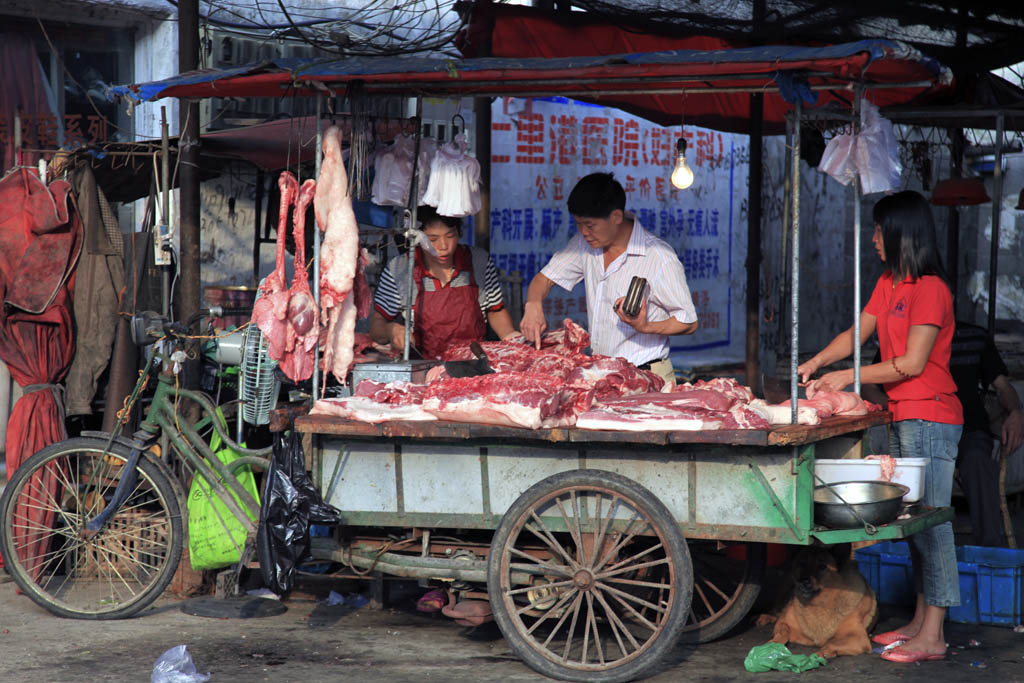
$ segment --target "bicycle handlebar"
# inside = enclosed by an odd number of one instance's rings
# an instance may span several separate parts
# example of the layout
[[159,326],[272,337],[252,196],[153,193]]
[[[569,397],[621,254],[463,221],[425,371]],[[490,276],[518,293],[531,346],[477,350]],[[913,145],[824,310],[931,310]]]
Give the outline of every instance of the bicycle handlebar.
[[228,316],[247,316],[252,314],[252,308],[242,308],[214,306],[208,308],[200,309],[189,318],[187,322],[171,321],[154,311],[142,311],[132,317],[131,328],[133,341],[140,346],[146,346],[163,337],[187,337],[191,335],[191,329],[201,318],[208,317],[218,318]]

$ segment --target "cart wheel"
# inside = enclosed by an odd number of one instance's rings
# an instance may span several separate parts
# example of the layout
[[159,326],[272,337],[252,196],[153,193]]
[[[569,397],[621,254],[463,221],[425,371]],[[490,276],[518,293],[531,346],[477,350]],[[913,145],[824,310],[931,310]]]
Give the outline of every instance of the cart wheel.
[[693,572],[687,544],[669,510],[646,488],[618,474],[594,470],[579,470],[556,474],[537,483],[520,496],[505,514],[492,540],[488,564],[488,593],[496,622],[515,653],[537,672],[562,680],[611,682],[631,680],[647,673],[672,648],[686,623],[693,586]]
[[747,615],[760,593],[765,565],[765,545],[760,543],[724,543],[712,541],[690,541],[689,546],[694,568],[694,585],[691,606],[682,638],[702,643],[716,639],[726,634]]

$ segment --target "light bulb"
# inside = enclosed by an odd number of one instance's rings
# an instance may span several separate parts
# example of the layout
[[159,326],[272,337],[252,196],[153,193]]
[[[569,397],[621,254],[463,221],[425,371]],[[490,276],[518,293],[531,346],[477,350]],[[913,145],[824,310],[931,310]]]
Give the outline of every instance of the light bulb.
[[694,178],[694,174],[687,162],[686,157],[686,142],[684,138],[680,138],[677,143],[677,155],[674,168],[671,175],[671,181],[672,185],[679,189],[687,189],[693,184]]

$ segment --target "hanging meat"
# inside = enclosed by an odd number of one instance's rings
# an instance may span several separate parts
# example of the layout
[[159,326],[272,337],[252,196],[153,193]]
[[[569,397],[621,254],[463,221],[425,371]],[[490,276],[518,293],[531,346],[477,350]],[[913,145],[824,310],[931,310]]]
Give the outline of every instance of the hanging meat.
[[293,281],[288,294],[286,343],[284,356],[280,361],[280,366],[285,375],[296,382],[308,379],[313,373],[315,349],[319,334],[317,323],[317,308],[309,284],[309,279],[305,264],[305,221],[307,210],[314,197],[316,181],[308,178],[300,187],[293,216],[293,233],[295,252]]
[[294,175],[287,171],[283,171],[279,178],[280,200],[275,269],[266,277],[259,289],[258,297],[254,303],[252,321],[261,331],[268,344],[268,353],[272,359],[280,361],[285,355],[288,334],[287,325],[287,315],[290,297],[290,293],[286,286],[284,261],[287,221],[289,209],[294,202],[298,191],[298,183]]
[[320,282],[321,317],[320,321],[321,341],[324,355],[323,370],[334,374],[338,381],[344,382],[353,358],[354,331],[357,314],[355,297],[351,296],[359,262],[359,236],[341,152],[341,132],[335,125],[325,131],[323,138],[323,159],[314,202],[317,224],[324,233],[321,249]]

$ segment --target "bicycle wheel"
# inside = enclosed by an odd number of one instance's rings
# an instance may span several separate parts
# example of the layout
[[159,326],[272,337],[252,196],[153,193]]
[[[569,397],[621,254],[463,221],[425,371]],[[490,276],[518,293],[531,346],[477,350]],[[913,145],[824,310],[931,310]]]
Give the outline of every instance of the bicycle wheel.
[[131,449],[116,442],[105,452],[106,440],[86,437],[71,439],[49,446],[25,461],[14,473],[0,500],[0,547],[6,568],[23,592],[35,602],[60,617],[87,619],[112,619],[132,616],[153,602],[165,590],[179,563],[182,550],[183,527],[176,489],[159,467],[144,456],[137,465],[138,478],[124,503],[101,530],[90,536],[84,533],[85,523],[99,514],[112,497]]

